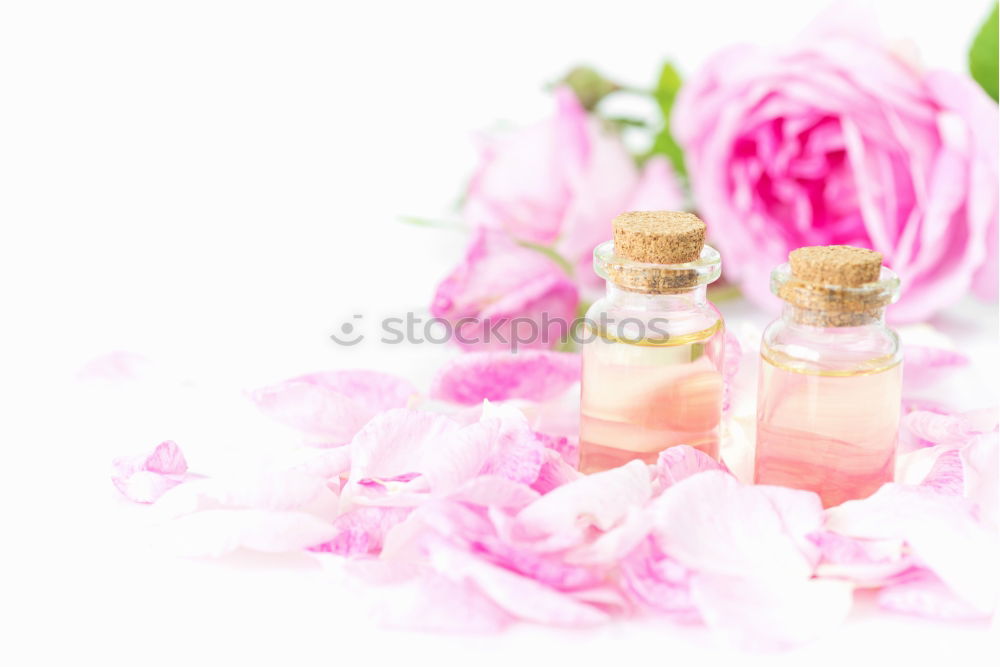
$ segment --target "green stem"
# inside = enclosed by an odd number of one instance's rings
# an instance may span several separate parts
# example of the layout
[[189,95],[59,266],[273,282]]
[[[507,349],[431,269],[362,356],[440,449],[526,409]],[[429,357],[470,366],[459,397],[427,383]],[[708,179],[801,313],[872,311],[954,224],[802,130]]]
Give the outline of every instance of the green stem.
[[570,277],[574,277],[574,270],[570,262],[563,257],[551,247],[545,246],[531,242],[525,241],[518,241],[519,245],[537,251],[551,259],[559,265]]

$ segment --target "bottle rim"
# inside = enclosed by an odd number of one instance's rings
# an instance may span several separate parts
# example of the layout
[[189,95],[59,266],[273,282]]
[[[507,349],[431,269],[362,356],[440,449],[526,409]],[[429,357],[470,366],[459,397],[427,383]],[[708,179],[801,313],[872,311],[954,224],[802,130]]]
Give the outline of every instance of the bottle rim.
[[689,289],[714,282],[721,276],[721,254],[708,244],[703,246],[700,256],[695,260],[689,262],[673,264],[657,264],[637,262],[614,254],[614,242],[610,240],[597,246],[594,251],[593,267],[597,275],[621,287],[634,291],[653,293],[662,293]]
[[789,263],[785,262],[773,269],[770,279],[771,292],[790,304],[814,310],[859,311],[881,308],[898,300],[900,289],[900,280],[897,274],[887,267],[882,267],[877,280],[857,286],[849,286],[812,283],[800,280],[794,276]]

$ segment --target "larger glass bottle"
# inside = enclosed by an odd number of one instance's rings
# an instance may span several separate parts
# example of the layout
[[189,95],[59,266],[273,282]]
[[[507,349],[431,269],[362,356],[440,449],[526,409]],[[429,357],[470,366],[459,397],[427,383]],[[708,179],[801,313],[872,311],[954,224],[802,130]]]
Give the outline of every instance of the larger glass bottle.
[[635,458],[654,463],[660,451],[679,444],[691,445],[718,459],[723,390],[724,322],[718,310],[707,300],[707,285],[719,277],[721,266],[719,252],[704,244],[705,224],[693,214],[661,211],[624,213],[614,220],[614,239],[597,247],[594,254],[595,271],[608,282],[606,296],[593,304],[587,312],[583,357],[580,441],[582,471],[588,473],[617,467]]
[[884,322],[885,307],[898,297],[899,280],[892,271],[881,266],[881,254],[844,245],[800,248],[790,254],[790,262],[775,268],[771,280],[772,291],[785,301],[783,315],[766,329],[762,340],[758,397],[755,482],[815,491],[825,507],[872,495],[884,482],[892,481],[901,401],[901,355],[898,337]]

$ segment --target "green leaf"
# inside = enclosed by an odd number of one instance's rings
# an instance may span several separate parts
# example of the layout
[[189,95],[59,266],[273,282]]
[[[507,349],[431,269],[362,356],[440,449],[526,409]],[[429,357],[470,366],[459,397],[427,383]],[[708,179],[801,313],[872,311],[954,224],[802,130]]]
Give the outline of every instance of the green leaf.
[[672,63],[668,62],[663,65],[657,85],[653,93],[655,99],[664,115],[668,116],[682,84],[682,80],[680,75]]
[[676,97],[682,85],[682,78],[672,63],[668,62],[663,65],[656,88],[653,92],[653,96],[660,110],[664,122],[659,132],[655,135],[652,146],[645,157],[647,159],[654,155],[663,155],[670,161],[675,172],[681,177],[685,177],[687,173],[684,161],[683,150],[673,137],[671,130],[670,118]]
[[998,65],[1000,65],[1000,55],[998,55],[998,12],[1000,5],[995,4],[992,11],[985,21],[974,39],[969,52],[969,67],[971,75],[994,100],[998,100]]

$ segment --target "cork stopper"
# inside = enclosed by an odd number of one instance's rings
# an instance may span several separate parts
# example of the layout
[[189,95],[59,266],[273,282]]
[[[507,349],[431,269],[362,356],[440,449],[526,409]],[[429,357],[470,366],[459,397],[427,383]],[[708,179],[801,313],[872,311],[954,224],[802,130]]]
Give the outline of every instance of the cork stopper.
[[794,250],[789,254],[789,262],[793,276],[801,281],[823,285],[830,285],[855,287],[878,280],[882,265],[882,254],[871,250],[843,245],[805,247]]
[[667,211],[624,212],[613,220],[613,240],[598,246],[594,254],[594,267],[598,274],[624,290],[652,294],[678,293],[716,280],[720,274],[721,260],[717,251],[704,244],[705,224],[696,216],[690,213]]
[[674,264],[691,262],[698,259],[704,246],[706,227],[704,222],[692,213],[673,211],[634,211],[621,214],[613,220],[613,238],[616,255],[637,262],[651,264]]
[[898,280],[892,272],[882,267],[882,254],[871,250],[843,245],[801,247],[790,253],[788,264],[775,270],[772,276],[772,288],[779,297],[797,308],[793,315],[797,322],[814,326],[831,327],[859,326],[878,319],[883,307],[895,299],[898,289]]

